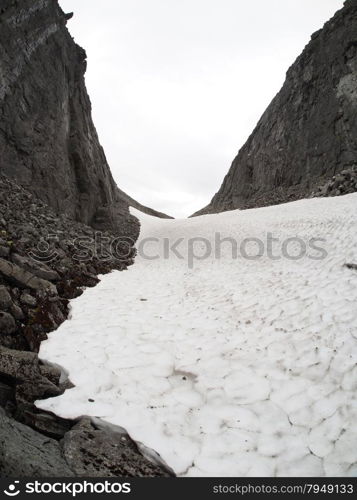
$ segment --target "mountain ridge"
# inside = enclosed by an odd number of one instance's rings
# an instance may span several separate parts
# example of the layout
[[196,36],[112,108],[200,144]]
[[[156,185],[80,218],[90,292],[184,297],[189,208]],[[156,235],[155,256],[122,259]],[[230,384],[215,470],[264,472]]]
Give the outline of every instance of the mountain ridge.
[[221,212],[226,210],[250,208],[281,203],[307,197],[320,185],[345,169],[357,163],[356,119],[357,95],[357,0],[347,0],[342,8],[318,31],[313,34],[309,43],[287,72],[286,82],[266,109],[252,133],[235,158],[219,190],[208,205],[192,215]]

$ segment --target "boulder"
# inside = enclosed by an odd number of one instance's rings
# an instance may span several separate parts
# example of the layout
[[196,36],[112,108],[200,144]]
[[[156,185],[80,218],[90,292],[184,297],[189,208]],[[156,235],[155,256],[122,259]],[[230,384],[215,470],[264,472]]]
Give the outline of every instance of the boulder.
[[10,311],[12,315],[16,320],[21,321],[25,318],[24,314],[21,308],[21,307],[16,304],[13,303],[10,308]]
[[1,285],[0,288],[0,310],[1,310],[5,311],[9,309],[12,303],[12,300],[7,288],[6,287]]
[[65,436],[63,440],[63,453],[66,460],[76,476],[105,477],[145,477],[164,476],[168,477],[172,475],[170,472],[144,458],[140,453],[136,445],[126,433],[98,429],[89,417],[81,419]]
[[[99,230],[109,229],[136,239],[139,229],[138,220],[129,213],[129,205],[141,206],[118,188],[113,178],[92,119],[91,105],[85,84],[86,52],[75,43],[66,26],[68,18],[61,9],[58,0],[37,2],[34,10],[34,0],[22,0],[18,3],[11,0],[1,0],[0,61],[1,84],[0,89],[0,112],[2,128],[6,133],[0,134],[0,167],[3,172],[28,188],[58,213],[65,213],[71,218],[89,225],[95,224]],[[41,225],[36,217],[36,206],[29,205],[28,219],[22,222],[18,235],[24,244],[41,233]],[[48,228],[52,221],[49,215],[43,220]],[[97,212],[105,215],[97,220]],[[35,9],[36,15],[30,15]]]
[[40,376],[34,376],[33,378],[16,386],[16,399],[17,403],[22,402],[29,402],[31,403],[39,399],[44,399],[58,396],[62,394],[62,390],[54,384],[44,377]]
[[6,416],[4,411],[0,408],[0,474],[2,478],[15,477],[42,478],[40,477],[73,477],[73,473],[64,459],[60,445],[57,441],[41,434],[26,426]]
[[0,346],[0,374],[7,377],[8,379],[13,380],[16,385],[16,401],[21,402],[27,401],[32,402],[40,398],[52,397],[60,395],[63,391],[52,382],[45,377],[41,371],[40,364],[37,354],[31,352],[15,350]]
[[72,420],[64,419],[53,414],[53,413],[41,411],[33,407],[21,407],[21,421],[22,423],[43,434],[60,441],[68,431],[73,427],[74,423]]
[[34,259],[16,254],[11,255],[11,260],[16,264],[24,269],[28,270],[36,276],[45,280],[50,281],[58,281],[60,278],[59,274],[55,271],[51,269],[43,263],[36,262]]
[[60,383],[62,372],[60,368],[58,366],[47,363],[42,361],[39,367],[41,374],[45,377],[52,382],[57,385]]
[[22,288],[29,288],[37,291],[42,290],[46,291],[51,294],[57,294],[57,290],[55,285],[43,279],[39,278],[29,271],[22,268],[15,264],[1,258],[0,259],[0,274],[7,280]]

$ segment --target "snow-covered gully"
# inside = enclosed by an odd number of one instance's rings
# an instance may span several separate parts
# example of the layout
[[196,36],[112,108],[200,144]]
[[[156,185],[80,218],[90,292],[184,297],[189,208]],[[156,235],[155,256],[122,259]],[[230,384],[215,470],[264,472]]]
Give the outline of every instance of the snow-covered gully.
[[[333,476],[357,474],[357,272],[344,264],[357,262],[357,193],[343,197],[305,200],[278,206],[206,216],[185,220],[162,220],[135,212],[141,221],[140,252],[134,265],[127,272],[115,272],[102,277],[101,283],[72,302],[71,317],[42,344],[40,356],[65,367],[75,387],[59,397],[37,402],[39,406],[65,417],[92,415],[125,428],[134,439],[157,451],[179,476]],[[203,259],[190,262],[172,252],[167,256],[167,241],[171,245],[184,238],[176,248],[184,250],[197,237],[194,253],[207,254],[209,240],[213,251]],[[224,241],[217,251],[217,240],[230,237],[238,241],[238,258],[232,258],[233,241]],[[246,237],[260,239],[243,242]]]

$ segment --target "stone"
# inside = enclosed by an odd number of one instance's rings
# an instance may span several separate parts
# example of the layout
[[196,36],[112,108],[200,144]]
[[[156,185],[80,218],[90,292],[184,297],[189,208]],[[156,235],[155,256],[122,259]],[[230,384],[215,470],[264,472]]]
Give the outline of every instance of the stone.
[[[129,213],[129,204],[161,216],[165,215],[142,206],[118,188],[113,178],[92,119],[91,104],[85,85],[85,75],[87,64],[85,51],[74,42],[66,27],[68,16],[62,11],[57,0],[49,2],[40,1],[35,15],[27,15],[33,8],[33,0],[22,0],[16,4],[11,0],[1,0],[0,63],[1,84],[0,89],[0,112],[2,127],[7,132],[0,135],[0,170],[27,188],[57,212],[66,214],[71,218],[102,230],[111,230],[121,235],[125,234],[136,240],[139,229],[138,220]],[[25,238],[34,236],[38,231],[34,220],[23,221],[21,233]],[[14,22],[17,17],[22,22]]]
[[74,477],[73,473],[64,459],[60,445],[56,440],[43,435],[28,427],[6,416],[4,411],[0,407],[0,470],[2,478],[23,477],[33,478],[52,477]]
[[57,440],[61,440],[64,436],[74,425],[73,421],[59,417],[51,413],[41,411],[36,408],[22,408],[21,422],[26,425],[27,425],[41,433]]
[[45,264],[36,262],[33,259],[16,254],[13,254],[11,258],[13,262],[20,266],[20,267],[29,271],[38,277],[48,281],[59,281],[60,277],[57,272],[47,267]]
[[29,271],[27,271],[15,264],[1,258],[0,259],[0,273],[4,278],[13,283],[17,286],[24,288],[30,288],[34,290],[46,290],[50,293],[57,294],[57,290],[55,285],[48,281],[39,278]]
[[312,195],[315,197],[338,196],[348,194],[357,191],[357,166],[354,165],[349,168],[344,170],[337,176],[335,176],[330,180],[326,182],[318,188],[317,192]]
[[54,365],[43,362],[41,363],[39,367],[41,374],[53,383],[57,385],[59,384],[61,377],[62,373],[60,368]]
[[0,346],[0,373],[9,377],[14,380],[21,382],[27,381],[31,379],[36,378],[40,375],[39,362],[37,354],[30,352],[9,349],[4,347]]
[[10,349],[0,345],[0,373],[16,383],[16,398],[17,402],[24,401],[32,402],[37,399],[57,396],[61,394],[62,390],[41,373],[38,357],[35,353]]
[[357,264],[353,263],[348,263],[344,265],[346,266],[345,267],[351,270],[357,271]]
[[139,452],[135,443],[131,440],[127,434],[108,430],[102,430],[97,428],[90,418],[82,418],[65,436],[63,440],[63,453],[67,462],[76,475],[88,477],[144,477],[165,476],[170,478],[173,474],[143,457]]
[[49,398],[58,396],[62,394],[62,390],[43,376],[34,377],[16,386],[16,397],[17,403],[22,402],[32,402],[36,400]]
[[20,298],[21,305],[22,304],[26,305],[30,307],[35,307],[37,303],[36,298],[27,293],[23,293]]
[[13,334],[16,330],[16,323],[12,315],[8,313],[0,311],[0,334],[9,335]]
[[0,257],[8,257],[10,253],[10,248],[6,246],[1,246],[0,244]]
[[5,311],[9,309],[12,304],[12,300],[7,288],[4,286],[0,285],[0,310],[1,310]]

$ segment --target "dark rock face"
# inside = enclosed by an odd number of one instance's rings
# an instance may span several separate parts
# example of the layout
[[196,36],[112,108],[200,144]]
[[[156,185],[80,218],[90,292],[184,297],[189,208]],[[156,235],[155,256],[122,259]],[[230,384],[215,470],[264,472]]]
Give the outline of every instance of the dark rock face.
[[[97,228],[113,230],[134,238],[137,231],[135,220],[128,212],[128,200],[125,194],[119,191],[113,179],[91,117],[91,105],[85,86],[86,52],[75,44],[66,27],[68,17],[61,10],[56,0],[1,0],[0,10],[0,171],[29,189],[58,212]],[[153,215],[164,215],[153,211]]]
[[[61,419],[50,413],[41,412],[32,405],[35,399],[57,396],[65,390],[65,384],[60,383],[61,373],[57,368],[40,361],[35,353],[8,349],[0,346],[0,390],[0,403],[6,410],[0,409],[0,472],[3,477],[28,475],[37,477],[60,476],[93,476],[98,477],[121,476],[171,476],[170,471],[147,460],[139,451],[136,445],[124,431],[120,432],[113,429],[101,430],[88,418],[82,418],[79,422]],[[17,419],[11,418],[12,413]]]
[[240,208],[250,208],[286,202],[306,197],[326,180],[356,163],[357,157],[357,0],[347,0],[343,8],[319,31],[312,35],[311,41],[289,70],[284,85],[261,118],[252,134],[235,159],[219,190],[208,206],[195,214],[213,213]]

